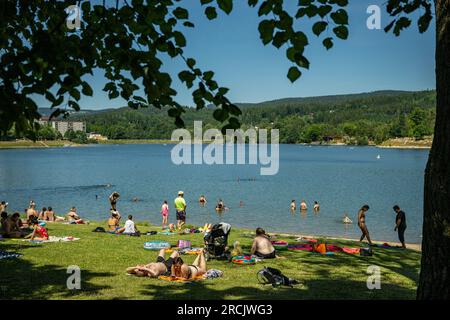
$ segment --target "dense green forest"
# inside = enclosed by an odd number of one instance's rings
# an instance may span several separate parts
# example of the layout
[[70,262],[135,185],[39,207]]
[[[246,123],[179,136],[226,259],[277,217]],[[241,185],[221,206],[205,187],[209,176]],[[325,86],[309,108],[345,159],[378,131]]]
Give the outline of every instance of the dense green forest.
[[[409,92],[399,91],[380,91],[370,93],[317,97],[284,99],[254,104],[238,104],[243,113],[240,118],[243,129],[254,127],[271,129],[276,128],[280,130],[280,143],[306,143],[336,140],[351,144],[365,145],[370,142],[380,143],[390,138],[403,137],[413,137],[420,139],[433,133],[436,100],[434,91]],[[71,120],[84,120],[87,124],[87,131],[99,133],[111,139],[170,139],[172,132],[176,128],[167,114],[167,109],[146,108],[135,110],[126,107],[118,109],[70,115]],[[221,124],[213,119],[212,114],[215,109],[211,107],[200,111],[187,107],[183,117],[188,129],[192,130],[194,119],[203,121],[204,129],[213,128],[221,128]]]

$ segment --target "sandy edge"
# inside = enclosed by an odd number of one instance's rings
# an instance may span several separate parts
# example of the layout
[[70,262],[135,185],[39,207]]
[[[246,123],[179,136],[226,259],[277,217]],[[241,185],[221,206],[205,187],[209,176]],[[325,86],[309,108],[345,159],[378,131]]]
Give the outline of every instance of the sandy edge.
[[[354,241],[358,243],[359,239],[346,238],[329,236],[307,235],[303,234],[298,234],[282,233],[274,232],[272,233],[268,233],[271,235],[275,235],[281,237],[293,237],[318,238],[330,239],[348,241]],[[407,250],[408,249],[416,251],[421,252],[421,244],[412,244],[406,243]],[[398,242],[384,241],[378,241],[373,240],[372,242],[375,244],[382,244],[387,242],[388,243],[393,246],[398,246],[402,245]],[[363,242],[363,244],[367,244],[367,242]]]

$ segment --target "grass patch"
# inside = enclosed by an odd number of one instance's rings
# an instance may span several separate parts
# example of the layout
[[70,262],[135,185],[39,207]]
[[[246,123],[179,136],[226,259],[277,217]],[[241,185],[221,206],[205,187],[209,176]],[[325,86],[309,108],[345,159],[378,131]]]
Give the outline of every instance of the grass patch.
[[[404,251],[400,250],[375,248],[373,257],[363,257],[341,253],[329,256],[305,252],[283,251],[279,253],[284,259],[267,260],[252,266],[235,265],[224,261],[210,260],[207,267],[224,270],[224,277],[188,284],[172,283],[156,279],[131,277],[125,274],[125,268],[155,260],[158,252],[143,250],[144,241],[161,240],[168,241],[175,246],[178,239],[190,240],[193,246],[203,246],[203,234],[198,234],[165,236],[161,235],[134,237],[97,233],[91,232],[96,226],[106,226],[100,223],[92,223],[88,225],[65,225],[64,224],[47,224],[50,235],[80,237],[79,241],[64,243],[56,243],[32,244],[18,240],[7,239],[0,242],[0,250],[18,252],[24,254],[21,258],[0,260],[0,299],[268,299],[415,299],[420,264],[420,252],[409,250]],[[304,285],[293,288],[275,288],[259,285],[255,274],[264,266],[271,266],[279,269],[288,276],[301,281]],[[70,264],[81,267],[81,290],[68,290],[65,285],[68,277],[67,268]],[[367,268],[370,264],[381,267],[381,290],[367,290]],[[252,239],[241,236],[251,231],[233,228],[230,235],[229,244],[239,240],[245,251],[249,251]],[[330,243],[347,246],[361,246],[358,242],[330,240]],[[160,227],[146,226],[138,226],[141,231],[160,230]],[[187,255],[182,258],[188,263],[192,263],[195,257]],[[292,239],[279,237],[293,243]]]

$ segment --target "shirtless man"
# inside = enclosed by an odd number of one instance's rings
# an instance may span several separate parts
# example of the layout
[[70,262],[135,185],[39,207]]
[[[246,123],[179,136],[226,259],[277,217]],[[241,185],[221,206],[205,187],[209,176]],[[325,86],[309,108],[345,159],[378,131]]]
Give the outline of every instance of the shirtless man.
[[20,229],[19,224],[20,218],[20,214],[16,212],[5,220],[3,225],[4,229],[4,237],[11,238],[20,238],[24,236],[24,232]]
[[34,202],[30,202],[30,206],[29,207],[26,211],[27,219],[27,221],[32,221],[30,220],[34,218],[35,217],[39,218],[37,217],[39,216],[37,211],[35,210],[36,204]]
[[265,232],[265,230],[261,228],[257,228],[256,231],[256,236],[253,242],[251,250],[251,255],[255,255],[261,258],[268,259],[276,258],[276,254],[275,249],[272,244]]
[[372,245],[365,219],[366,214],[369,209],[369,205],[365,205],[359,210],[358,215],[358,225],[362,232],[362,237],[361,235],[360,242],[361,242],[365,239],[363,238],[367,238],[369,245]]
[[134,267],[127,268],[126,272],[129,274],[133,274],[137,276],[144,277],[149,277],[156,278],[160,276],[172,276],[172,266],[175,260],[175,259],[179,257],[179,253],[174,250],[169,259],[165,260],[165,249],[161,249],[158,256],[156,261],[145,265],[138,265]]

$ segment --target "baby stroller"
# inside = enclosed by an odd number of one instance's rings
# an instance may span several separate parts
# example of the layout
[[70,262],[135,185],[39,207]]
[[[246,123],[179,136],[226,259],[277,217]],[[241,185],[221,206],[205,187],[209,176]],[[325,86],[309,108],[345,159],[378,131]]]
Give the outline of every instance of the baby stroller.
[[212,258],[221,259],[227,259],[229,258],[226,251],[227,247],[228,237],[231,230],[231,225],[227,223],[223,222],[216,224],[212,227],[211,231],[206,233],[204,237],[206,253],[205,254],[205,259],[208,260]]

